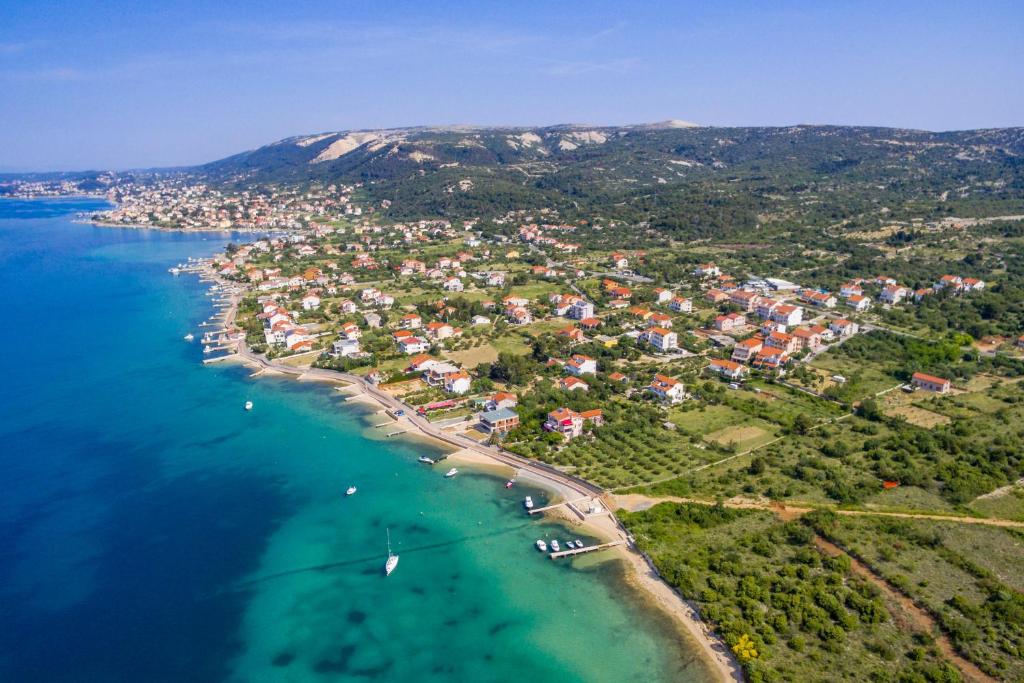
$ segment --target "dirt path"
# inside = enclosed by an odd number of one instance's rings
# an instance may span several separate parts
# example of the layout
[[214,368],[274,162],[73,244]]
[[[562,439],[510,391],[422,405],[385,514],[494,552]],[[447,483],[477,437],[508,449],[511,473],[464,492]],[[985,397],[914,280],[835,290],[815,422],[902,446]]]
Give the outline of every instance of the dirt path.
[[[741,499],[730,499],[722,503],[724,507],[738,509],[751,509],[771,511],[788,520],[818,509],[829,510],[840,516],[861,516],[892,517],[910,519],[923,519],[936,521],[993,526],[1011,528],[1024,528],[1024,522],[997,518],[979,518],[963,516],[858,510],[840,510],[823,507],[819,508],[800,506],[792,506],[776,502],[763,502]],[[622,494],[613,496],[616,506],[633,511],[647,508],[661,502],[689,503],[712,506],[718,503],[713,501],[672,496],[647,496],[643,494]]]
[[898,591],[861,561],[845,552],[842,548],[819,536],[815,536],[815,544],[819,550],[832,557],[845,555],[851,559],[851,570],[871,583],[881,591],[890,605],[894,605],[899,609],[891,610],[898,626],[932,635],[941,654],[958,669],[966,681],[977,683],[998,683],[997,679],[987,675],[974,664],[957,653],[948,637],[942,632],[934,618],[904,594]]

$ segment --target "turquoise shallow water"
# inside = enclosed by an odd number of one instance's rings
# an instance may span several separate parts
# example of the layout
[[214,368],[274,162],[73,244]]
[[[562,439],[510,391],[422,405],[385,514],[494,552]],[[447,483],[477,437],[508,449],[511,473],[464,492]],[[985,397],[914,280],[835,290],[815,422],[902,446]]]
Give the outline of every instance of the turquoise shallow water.
[[[492,476],[465,474],[451,481],[414,461],[428,447],[384,438],[359,411],[330,388],[274,379],[253,380],[237,365],[202,366],[200,348],[181,339],[211,312],[201,284],[190,276],[170,277],[165,269],[188,256],[210,254],[227,238],[98,228],[70,222],[75,212],[97,207],[96,201],[0,201],[0,293],[6,310],[5,391],[0,393],[0,624],[0,681],[615,681],[706,680],[685,645],[623,587],[618,562],[573,567],[544,560],[531,546],[540,535],[566,535],[557,527],[525,519],[519,504],[525,491],[506,492]],[[392,577],[382,577],[386,527],[402,560]],[[350,483],[360,488],[353,498],[341,495]]]

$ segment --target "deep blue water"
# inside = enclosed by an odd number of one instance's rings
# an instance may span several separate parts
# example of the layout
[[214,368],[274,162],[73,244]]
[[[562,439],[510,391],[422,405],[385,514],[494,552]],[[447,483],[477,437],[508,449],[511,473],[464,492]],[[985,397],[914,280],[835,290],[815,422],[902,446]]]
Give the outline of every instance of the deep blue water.
[[[75,213],[103,205],[93,200],[0,201],[0,296],[5,314],[4,385],[0,402],[0,681],[498,681],[519,678],[536,681],[702,680],[687,648],[624,589],[618,563],[554,564],[530,549],[534,538],[562,533],[560,528],[524,519],[518,504],[524,491],[506,492],[493,477],[469,474],[451,481],[414,461],[426,446],[386,439],[331,388],[275,379],[249,379],[249,370],[233,365],[202,366],[200,348],[181,339],[212,312],[203,287],[193,276],[171,277],[166,268],[190,256],[209,255],[229,237],[91,227],[70,222]],[[381,575],[386,527],[401,557],[398,571],[386,579]],[[340,495],[350,483],[361,490],[350,499]],[[252,413],[241,410],[246,399],[256,403]]]

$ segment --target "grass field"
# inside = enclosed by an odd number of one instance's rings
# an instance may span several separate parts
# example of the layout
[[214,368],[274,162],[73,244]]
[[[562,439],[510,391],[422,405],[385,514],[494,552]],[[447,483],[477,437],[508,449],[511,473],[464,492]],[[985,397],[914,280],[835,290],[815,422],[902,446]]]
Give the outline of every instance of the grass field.
[[724,446],[731,446],[736,452],[742,452],[765,444],[775,438],[774,434],[767,429],[753,425],[733,425],[710,433],[704,436],[704,440]]
[[892,417],[900,417],[906,420],[910,424],[929,429],[942,425],[949,424],[952,420],[944,415],[930,411],[912,404],[904,404],[886,410],[885,414]]
[[836,374],[846,377],[848,381],[852,381],[856,378],[859,396],[855,397],[857,401],[891,388],[899,384],[897,380],[886,373],[882,367],[875,365],[867,365],[830,351],[819,356],[811,362],[810,367],[826,371],[829,376]]
[[474,368],[481,363],[486,363],[494,362],[498,357],[498,350],[494,345],[488,344],[465,350],[449,352],[445,354],[448,359],[458,363],[465,367],[470,369]]

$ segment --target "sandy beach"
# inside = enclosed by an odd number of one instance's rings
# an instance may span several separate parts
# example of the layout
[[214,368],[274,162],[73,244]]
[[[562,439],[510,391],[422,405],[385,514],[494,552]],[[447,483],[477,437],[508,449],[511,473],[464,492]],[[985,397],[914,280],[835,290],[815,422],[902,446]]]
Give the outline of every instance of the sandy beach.
[[[696,646],[709,673],[720,681],[743,681],[742,670],[727,646],[702,620],[695,605],[687,601],[661,578],[648,558],[634,548],[626,531],[613,514],[614,502],[606,496],[600,496],[605,512],[580,518],[562,506],[543,513],[604,542],[623,540],[622,544],[601,552],[624,561],[627,567],[627,581],[647,602],[670,620],[682,637]],[[578,500],[583,492],[575,479],[524,461],[522,468],[514,466],[486,446],[460,447],[429,432],[408,413],[400,419],[387,412],[395,408],[386,401],[382,392],[371,393],[361,379],[342,375],[334,371],[314,369],[303,370],[274,364],[252,353],[243,342],[238,342],[238,358],[248,366],[256,368],[255,377],[266,371],[293,377],[300,380],[325,381],[341,384],[339,391],[348,395],[345,401],[381,409],[375,414],[387,417],[397,428],[400,424],[404,431],[393,438],[420,440],[448,452],[446,458],[455,465],[474,469],[501,478],[514,477],[551,493],[551,503]],[[235,296],[225,318],[225,328],[233,326],[239,297]]]

